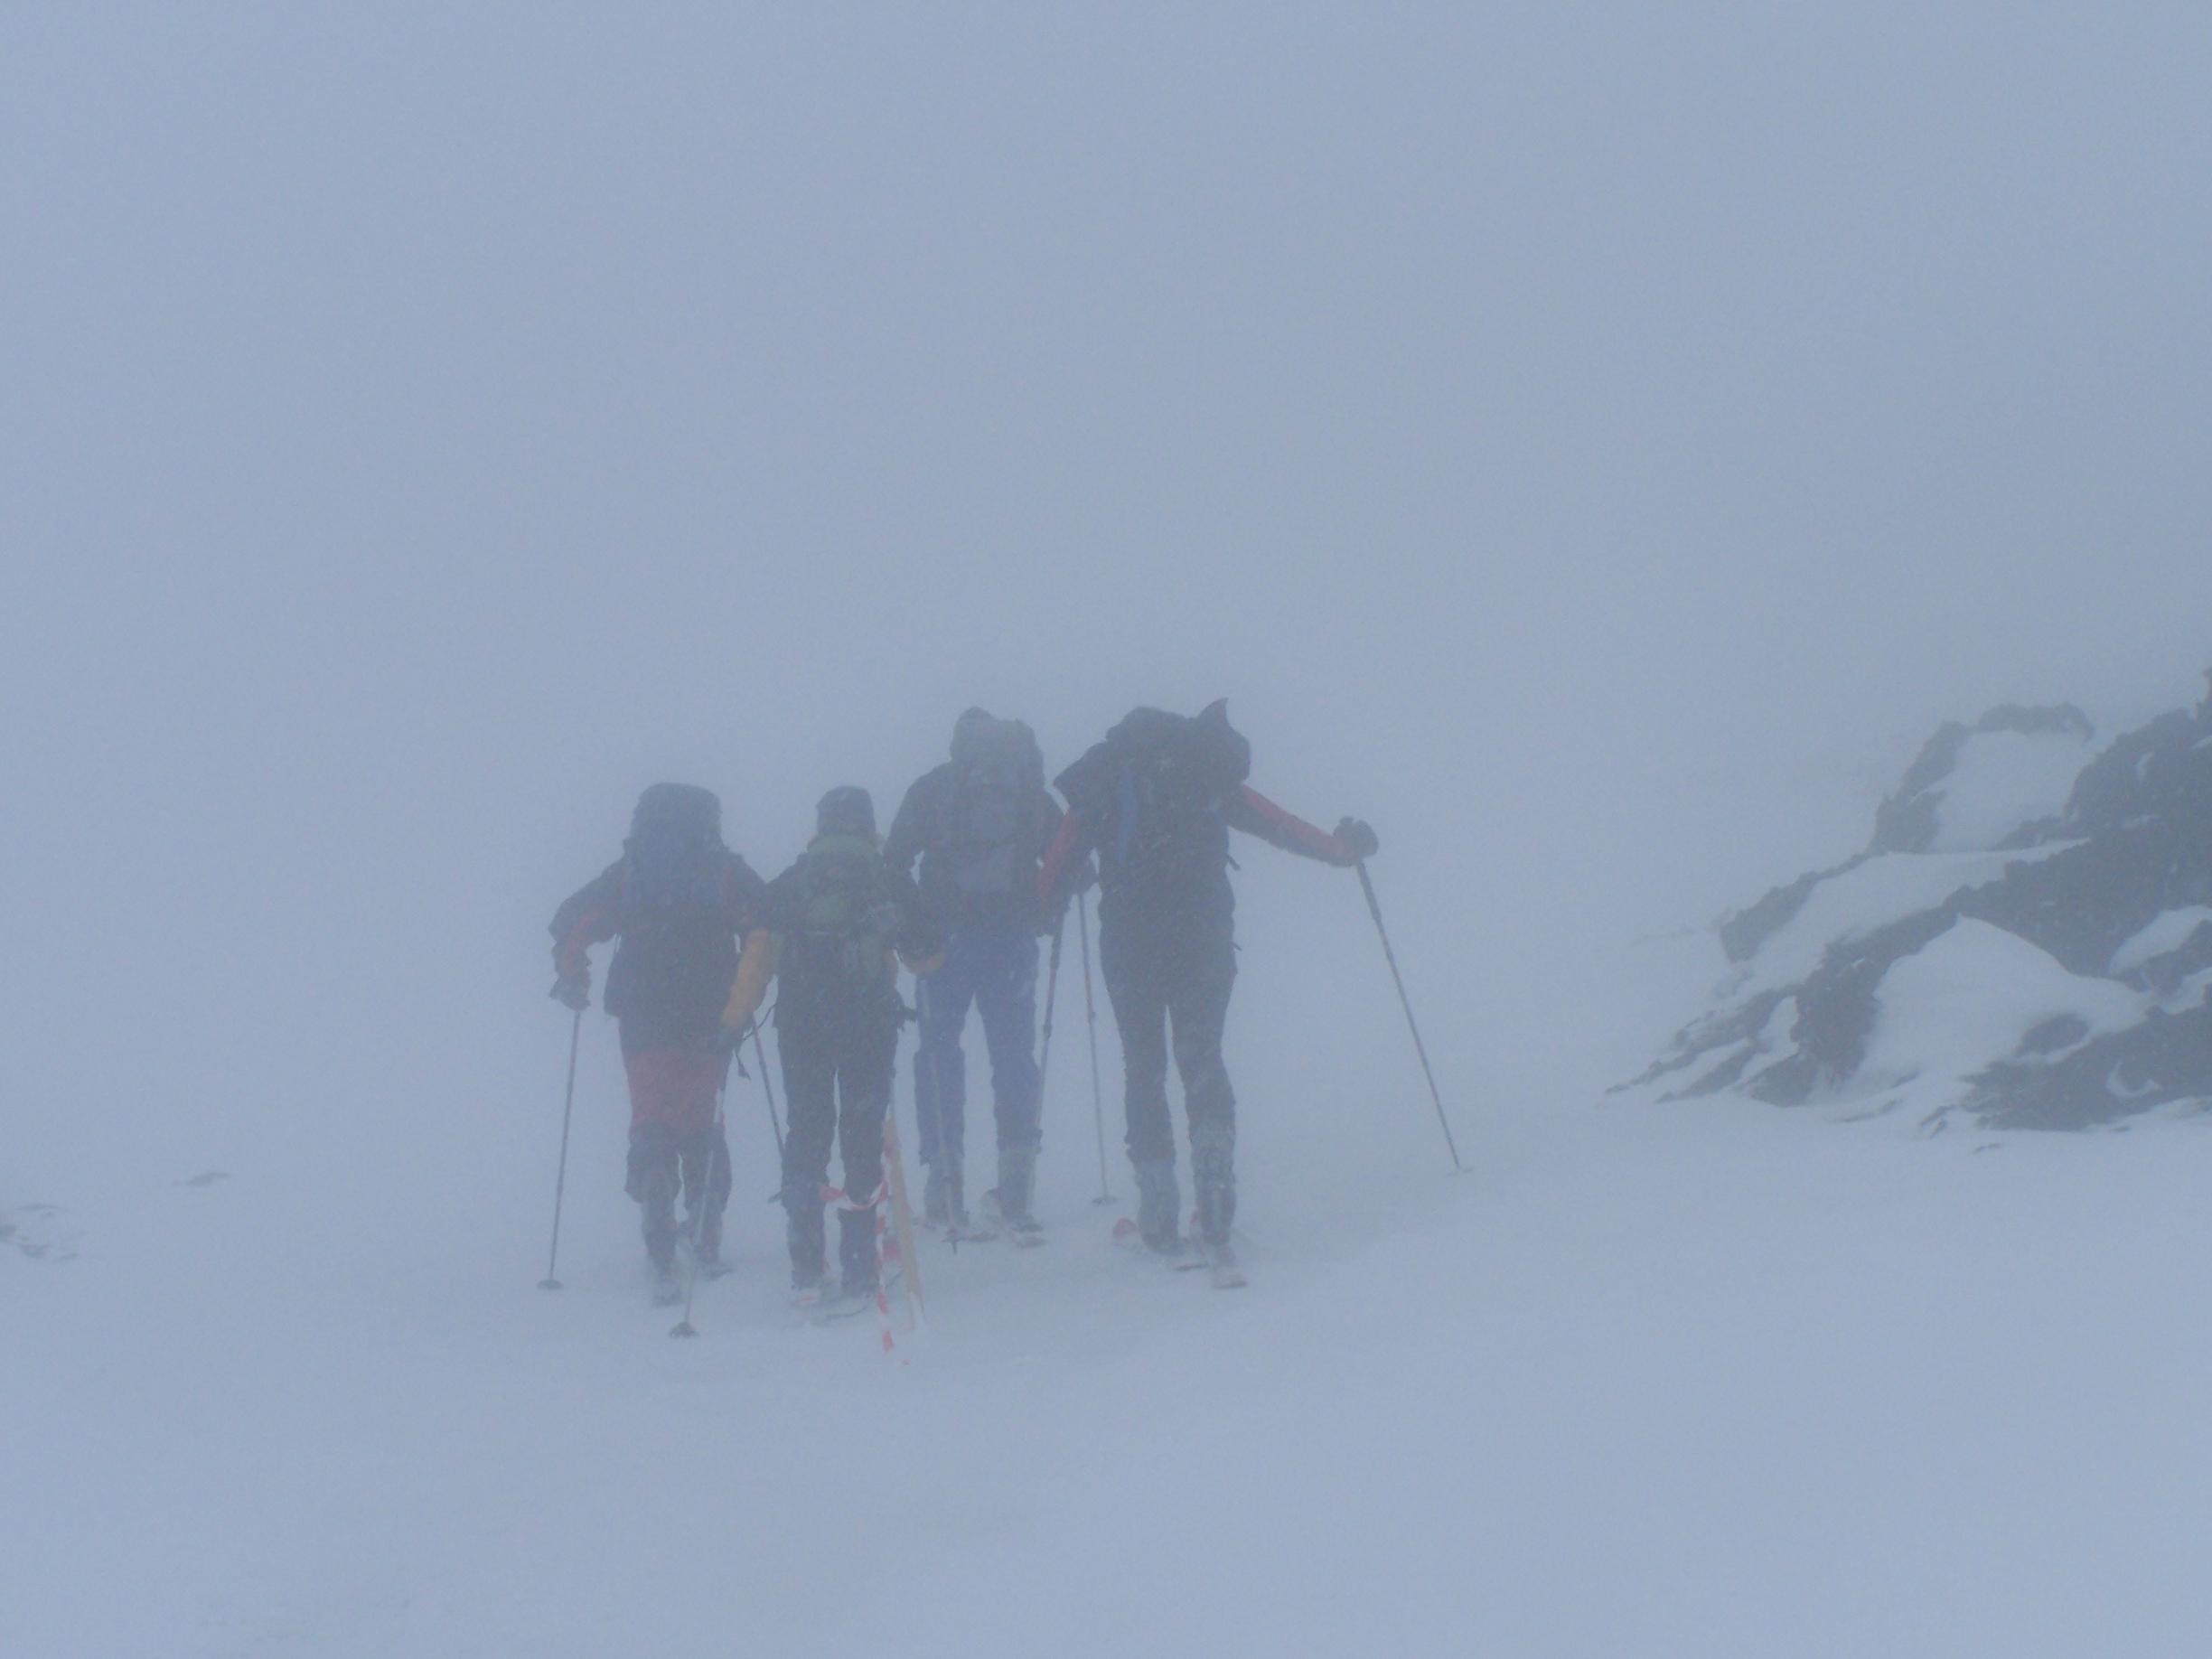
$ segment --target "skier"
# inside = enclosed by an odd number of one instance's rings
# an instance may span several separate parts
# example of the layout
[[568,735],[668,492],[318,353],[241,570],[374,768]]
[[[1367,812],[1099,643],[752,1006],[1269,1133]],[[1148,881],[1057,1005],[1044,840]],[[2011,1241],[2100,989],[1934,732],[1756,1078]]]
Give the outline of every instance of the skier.
[[721,839],[720,801],[706,789],[664,782],[646,789],[636,804],[623,857],[560,906],[551,924],[557,978],[551,995],[579,1012],[590,1003],[589,946],[612,938],[620,940],[607,977],[605,1007],[616,1018],[633,1109],[625,1190],[642,1206],[644,1240],[659,1300],[675,1300],[676,1198],[680,1190],[698,1264],[709,1274],[718,1270],[723,1214],[731,1187],[730,1153],[718,1120],[718,1103],[732,1049],[718,1023],[739,960],[738,941],[765,926],[766,886]]
[[1040,1138],[1036,991],[1044,909],[1037,899],[1039,858],[1059,828],[1061,811],[1045,785],[1042,755],[1029,726],[970,708],[956,722],[949,761],[923,775],[906,792],[885,846],[885,858],[903,875],[920,858],[919,891],[947,934],[943,966],[917,987],[920,1030],[914,1077],[927,1220],[961,1234],[970,1227],[964,1202],[965,1070],[961,1039],[971,1001],[980,1013],[991,1067],[998,1181],[986,1199],[986,1215],[1024,1238],[1038,1236],[1031,1204]]
[[1228,725],[1225,698],[1191,718],[1151,708],[1136,708],[1055,781],[1070,809],[1039,872],[1038,894],[1048,907],[1064,903],[1073,867],[1090,848],[1099,851],[1101,963],[1124,1051],[1128,1149],[1139,1191],[1139,1230],[1146,1245],[1166,1256],[1182,1253],[1175,1139],[1166,1092],[1169,1021],[1186,1099],[1199,1245],[1219,1285],[1242,1284],[1230,1236],[1235,1206],[1233,1093],[1221,1053],[1223,1026],[1236,969],[1227,830],[1233,826],[1306,858],[1348,867],[1377,850],[1369,827],[1347,817],[1329,834],[1288,812],[1246,785],[1251,745]]
[[768,933],[758,951],[750,942],[721,1019],[728,1031],[747,1029],[773,973],[781,977],[774,1018],[790,1114],[780,1194],[786,1214],[794,1298],[804,1304],[829,1298],[824,1214],[829,1161],[834,1140],[843,1162],[838,1291],[855,1305],[878,1287],[876,1208],[884,1200],[885,1119],[890,1104],[895,1045],[906,1011],[897,989],[897,952],[920,971],[930,971],[939,950],[909,879],[889,867],[880,849],[872,800],[862,788],[831,790],[818,804],[816,833],[802,856],[767,889]]

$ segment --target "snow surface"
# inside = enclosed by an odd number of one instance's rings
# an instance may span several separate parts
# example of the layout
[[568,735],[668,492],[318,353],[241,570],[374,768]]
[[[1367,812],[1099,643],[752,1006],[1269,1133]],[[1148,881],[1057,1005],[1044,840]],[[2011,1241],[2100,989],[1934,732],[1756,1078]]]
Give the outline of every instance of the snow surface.
[[800,1326],[782,1307],[772,1210],[738,1201],[739,1270],[700,1296],[698,1341],[675,1344],[642,1298],[623,1204],[591,1180],[573,1189],[565,1292],[542,1294],[519,1201],[419,1233],[311,1227],[316,1195],[282,1188],[276,1161],[208,1186],[117,1192],[65,1268],[0,1257],[14,1341],[1,1391],[13,1516],[3,1621],[15,1659],[273,1654],[972,1654],[1008,1645],[1068,1655],[1483,1653],[1531,1655],[2183,1654],[2203,1633],[2197,1554],[2212,1507],[2202,1311],[2212,1297],[2201,1218],[2212,1141],[2199,1120],[2113,1137],[1911,1139],[1729,1102],[1575,1114],[1484,1132],[1476,1175],[1407,1171],[1400,1204],[1304,1233],[1275,1212],[1250,1242],[1256,1288],[1229,1296],[1127,1258],[1068,1170],[1046,1206],[1058,1236],[1037,1252],[933,1248],[933,1324],[900,1365],[880,1358],[868,1326]]
[[1728,989],[1738,997],[1799,983],[1814,972],[1830,945],[1860,937],[1891,923],[1940,904],[1955,892],[2001,878],[2009,865],[2047,858],[2066,843],[2027,851],[1936,854],[1895,853],[1876,857],[1818,883],[1791,921],[1776,930]]
[[2181,906],[2162,913],[2114,950],[2107,970],[2115,976],[2127,974],[2183,946],[2198,927],[2212,920],[2212,906]]
[[2074,1016],[2086,1026],[2083,1037],[2124,1029],[2143,1017],[2145,998],[2111,980],[2072,974],[2048,953],[2013,933],[1978,920],[1962,918],[1920,951],[1898,960],[1884,976],[1878,994],[1879,1010],[1865,1058],[1846,1088],[1852,1099],[1891,1092],[1917,1117],[1952,1103],[1963,1093],[1966,1081],[1995,1059],[2010,1055],[2032,1027],[2057,1016]]
[[2057,815],[2067,804],[2074,783],[2094,749],[2076,732],[1974,732],[1964,741],[1949,773],[1937,788],[1936,830],[1928,850],[1938,853],[1976,851],[1993,848],[2026,824]]

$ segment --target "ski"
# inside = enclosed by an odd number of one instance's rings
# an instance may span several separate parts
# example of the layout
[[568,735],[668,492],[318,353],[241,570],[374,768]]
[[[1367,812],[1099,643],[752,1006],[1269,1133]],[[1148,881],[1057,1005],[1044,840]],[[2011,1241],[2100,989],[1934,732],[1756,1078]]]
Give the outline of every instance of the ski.
[[1231,1289],[1246,1288],[1249,1282],[1231,1246],[1225,1242],[1216,1245],[1201,1245],[1202,1263],[1207,1270],[1211,1285],[1216,1289]]
[[1111,1233],[1115,1243],[1155,1262],[1168,1271],[1178,1273],[1206,1272],[1214,1289],[1244,1289],[1250,1283],[1232,1248],[1226,1245],[1210,1251],[1195,1235],[1178,1239],[1173,1251],[1156,1251],[1145,1242],[1134,1219],[1126,1216],[1117,1219]]
[[996,1188],[985,1193],[979,1202],[986,1226],[997,1228],[990,1237],[1002,1233],[1017,1247],[1035,1248],[1046,1242],[1043,1228],[1031,1214],[1008,1215],[998,1203]]

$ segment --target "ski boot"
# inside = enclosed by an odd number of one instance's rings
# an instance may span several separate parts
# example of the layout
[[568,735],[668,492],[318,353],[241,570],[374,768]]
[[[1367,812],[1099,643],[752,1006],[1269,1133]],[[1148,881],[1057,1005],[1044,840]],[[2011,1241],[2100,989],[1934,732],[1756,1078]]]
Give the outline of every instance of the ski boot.
[[859,1315],[875,1304],[879,1279],[875,1212],[871,1209],[842,1212],[839,1218],[839,1274],[834,1277],[825,1270],[819,1277],[820,1291],[815,1308],[818,1322],[827,1323]]
[[1032,1248],[1045,1242],[1043,1230],[1031,1213],[1036,1151],[1035,1148],[1001,1148],[999,1151],[999,1178],[998,1186],[986,1193],[980,1205],[987,1222],[1007,1233],[1016,1244]]
[[690,1241],[695,1266],[701,1276],[710,1280],[720,1278],[732,1270],[721,1254],[722,1216],[718,1211],[710,1211],[706,1214],[688,1216],[686,1233]]
[[1139,1196],[1138,1231],[1144,1246],[1158,1256],[1172,1261],[1186,1255],[1186,1247],[1178,1227],[1180,1195],[1173,1159],[1139,1161],[1133,1165]]
[[830,1284],[825,1270],[825,1230],[820,1198],[786,1189],[783,1198],[787,1213],[787,1241],[792,1266],[792,1299],[795,1306],[813,1307],[829,1293]]
[[943,1229],[946,1239],[952,1243],[988,1242],[998,1236],[996,1228],[990,1224],[988,1208],[984,1223],[980,1224],[971,1218],[964,1204],[964,1174],[958,1168],[946,1173],[943,1180],[947,1217]]
[[1223,1135],[1207,1134],[1193,1137],[1194,1183],[1197,1205],[1195,1220],[1201,1253],[1216,1289],[1241,1289],[1247,1283],[1230,1237],[1236,1206],[1232,1141]]
[[923,1213],[921,1224],[932,1230],[942,1230],[948,1225],[951,1214],[948,1195],[948,1183],[935,1165],[927,1167],[923,1187]]
[[681,1291],[676,1272],[675,1255],[677,1231],[675,1214],[676,1184],[673,1171],[652,1170],[639,1184],[643,1236],[653,1280],[652,1300],[656,1306],[667,1306],[681,1299]]

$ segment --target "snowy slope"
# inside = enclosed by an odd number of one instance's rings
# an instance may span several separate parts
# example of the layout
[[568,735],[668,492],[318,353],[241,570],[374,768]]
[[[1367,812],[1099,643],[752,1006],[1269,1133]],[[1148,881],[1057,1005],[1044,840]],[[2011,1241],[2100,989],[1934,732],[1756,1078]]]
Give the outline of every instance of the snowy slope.
[[373,1236],[350,1204],[322,1231],[278,1160],[207,1186],[128,1191],[79,1222],[83,1253],[61,1267],[0,1257],[14,1341],[5,1379],[9,1653],[22,1659],[257,1654],[351,1655],[1046,1651],[1057,1654],[2181,1654],[2202,1631],[2194,1554],[2212,1504],[2200,1323],[2212,1270],[2198,1245],[2212,1138],[2182,1123],[2103,1139],[1914,1142],[1735,1106],[1508,1119],[1483,1133],[1478,1174],[1410,1176],[1400,1205],[1303,1236],[1276,1213],[1249,1242],[1257,1287],[1225,1295],[1125,1258],[1070,1167],[1046,1194],[1061,1237],[1039,1252],[931,1250],[935,1318],[902,1366],[881,1360],[867,1326],[800,1326],[782,1307],[772,1210],[738,1202],[739,1271],[701,1296],[698,1342],[674,1344],[642,1299],[623,1207],[604,1186],[577,1192],[563,1295],[539,1293],[522,1187],[435,1232]]

